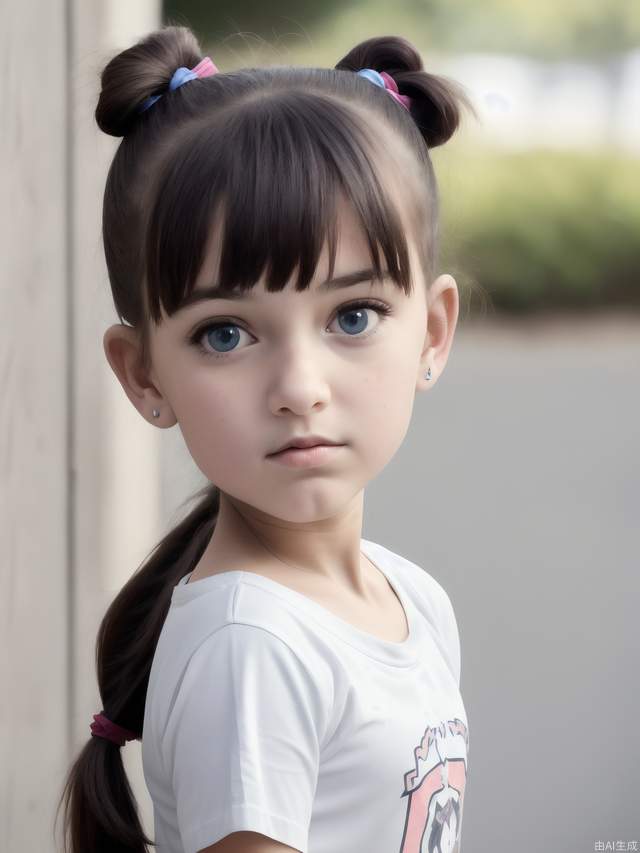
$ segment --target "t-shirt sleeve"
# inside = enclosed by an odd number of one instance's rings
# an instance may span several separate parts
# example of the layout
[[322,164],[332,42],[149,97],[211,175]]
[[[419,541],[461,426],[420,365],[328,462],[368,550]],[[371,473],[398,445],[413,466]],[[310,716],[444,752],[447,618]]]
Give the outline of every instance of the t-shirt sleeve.
[[167,747],[177,808],[177,820],[185,853],[194,853],[239,830],[259,832],[304,853],[308,851],[308,833],[318,773],[323,711],[323,697],[307,667],[285,641],[262,627],[233,622],[214,632],[192,655],[176,697]]

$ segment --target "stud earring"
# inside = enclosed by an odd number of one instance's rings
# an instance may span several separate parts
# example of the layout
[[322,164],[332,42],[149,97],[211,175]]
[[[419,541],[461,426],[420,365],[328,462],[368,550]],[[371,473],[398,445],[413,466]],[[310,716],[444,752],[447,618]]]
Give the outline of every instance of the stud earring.
[[425,376],[426,379],[429,380],[431,379],[431,367],[429,367],[427,372]]
[[154,409],[153,410],[153,416],[155,417],[159,417],[160,413],[158,410]]

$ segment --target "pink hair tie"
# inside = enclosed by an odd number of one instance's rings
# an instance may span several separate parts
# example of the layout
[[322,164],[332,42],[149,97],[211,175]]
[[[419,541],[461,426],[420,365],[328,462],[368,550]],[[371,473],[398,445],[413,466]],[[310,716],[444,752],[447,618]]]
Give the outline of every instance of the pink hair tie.
[[[173,75],[169,84],[168,91],[173,91],[191,80],[199,78],[204,78],[220,72],[212,61],[210,57],[206,56],[193,69],[189,69],[183,66],[177,68]],[[138,111],[143,112],[153,105],[163,94],[151,96],[144,101]]]
[[190,71],[197,76],[202,78],[210,76],[214,74],[219,73],[219,69],[214,64],[210,57],[206,56]]
[[410,112],[411,100],[409,96],[399,94],[397,83],[387,72],[379,72],[374,69],[366,68],[358,71],[357,74],[364,77],[374,84],[383,88],[396,100]]
[[104,738],[110,740],[119,746],[123,746],[127,740],[139,739],[136,734],[112,722],[102,712],[93,716],[94,722],[90,727],[92,736]]

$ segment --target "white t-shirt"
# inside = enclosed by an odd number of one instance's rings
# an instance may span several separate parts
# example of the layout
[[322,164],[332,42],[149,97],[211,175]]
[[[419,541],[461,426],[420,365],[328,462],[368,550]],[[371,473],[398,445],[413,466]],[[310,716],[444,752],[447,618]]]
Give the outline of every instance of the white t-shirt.
[[144,777],[154,805],[156,853],[194,853],[241,829],[261,833],[304,853],[417,853],[428,850],[459,852],[469,739],[467,719],[460,691],[460,641],[453,607],[443,587],[422,568],[381,545],[362,538],[361,550],[387,578],[404,607],[410,632],[404,643],[389,642],[356,628],[310,598],[260,574],[241,571],[224,572],[187,584],[188,574],[175,586],[152,664],[145,707],[142,746]]

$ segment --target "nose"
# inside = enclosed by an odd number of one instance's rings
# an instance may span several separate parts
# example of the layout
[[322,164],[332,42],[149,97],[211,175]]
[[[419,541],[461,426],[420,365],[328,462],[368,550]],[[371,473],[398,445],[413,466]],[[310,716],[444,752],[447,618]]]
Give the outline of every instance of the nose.
[[325,367],[317,353],[308,348],[303,352],[299,346],[296,350],[291,347],[282,353],[275,365],[269,391],[269,408],[275,414],[287,411],[301,415],[316,408],[325,406],[330,399],[330,388]]

